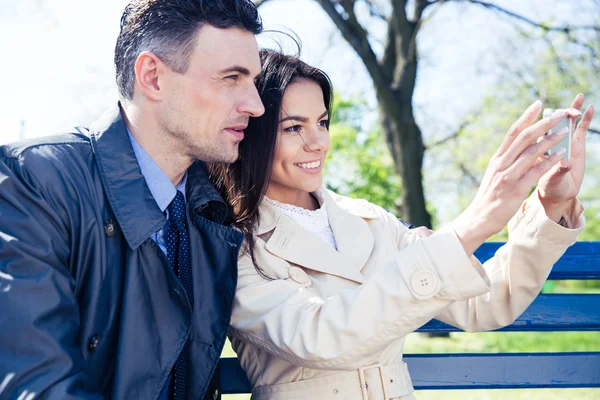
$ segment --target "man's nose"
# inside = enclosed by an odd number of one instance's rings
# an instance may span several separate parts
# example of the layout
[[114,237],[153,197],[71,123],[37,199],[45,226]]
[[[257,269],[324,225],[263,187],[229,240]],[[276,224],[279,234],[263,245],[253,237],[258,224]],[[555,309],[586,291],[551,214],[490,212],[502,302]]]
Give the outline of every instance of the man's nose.
[[241,112],[248,115],[252,117],[258,117],[264,114],[265,110],[264,106],[258,93],[257,88],[252,84],[248,91],[243,103]]

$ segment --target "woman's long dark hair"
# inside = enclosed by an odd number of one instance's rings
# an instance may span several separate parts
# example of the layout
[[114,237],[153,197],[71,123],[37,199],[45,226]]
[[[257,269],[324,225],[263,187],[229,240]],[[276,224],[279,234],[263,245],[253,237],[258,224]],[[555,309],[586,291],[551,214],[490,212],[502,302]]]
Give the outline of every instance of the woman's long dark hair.
[[264,49],[260,51],[262,70],[257,82],[257,88],[266,112],[259,118],[250,118],[248,127],[245,131],[245,137],[239,147],[240,158],[232,164],[209,164],[209,172],[214,185],[232,208],[234,225],[245,235],[246,243],[243,250],[249,253],[257,270],[262,276],[267,278],[257,265],[253,249],[255,243],[254,232],[259,220],[259,206],[266,192],[270,180],[276,147],[279,122],[284,92],[290,84],[300,79],[310,79],[321,87],[326,108],[331,113],[333,94],[331,81],[324,72],[303,62],[296,56],[289,56],[277,51]]

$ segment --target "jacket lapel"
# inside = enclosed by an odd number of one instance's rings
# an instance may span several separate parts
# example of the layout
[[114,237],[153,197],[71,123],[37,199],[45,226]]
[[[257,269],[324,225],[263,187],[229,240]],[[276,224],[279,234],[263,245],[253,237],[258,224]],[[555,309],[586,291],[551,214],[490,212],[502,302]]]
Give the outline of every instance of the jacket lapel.
[[378,217],[372,210],[368,202],[341,197],[322,188],[321,193],[324,199],[327,210],[329,220],[336,242],[338,252],[345,256],[358,271],[361,271],[367,262],[373,249],[374,243],[374,239],[365,219],[373,219]]
[[263,234],[272,230],[272,234],[266,244],[266,250],[275,255],[290,262],[300,265],[305,268],[340,277],[364,284],[365,279],[360,272],[370,255],[372,250],[374,241],[371,233],[366,223],[361,216],[350,213],[337,206],[336,200],[323,189],[320,193],[324,198],[329,219],[338,249],[337,251],[323,240],[302,227],[271,204],[266,201],[262,201],[260,213],[260,222],[257,234]]
[[153,197],[143,176],[129,138],[124,119],[121,113],[120,107],[115,107],[106,113],[90,127],[90,139],[106,195],[120,227],[131,249],[136,249],[155,232],[164,226],[166,219]]

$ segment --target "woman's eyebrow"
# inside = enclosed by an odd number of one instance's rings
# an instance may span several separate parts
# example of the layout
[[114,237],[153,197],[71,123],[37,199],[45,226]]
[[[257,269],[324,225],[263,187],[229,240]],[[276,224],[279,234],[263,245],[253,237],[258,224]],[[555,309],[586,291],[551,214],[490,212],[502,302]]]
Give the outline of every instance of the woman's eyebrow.
[[[301,116],[287,116],[279,121],[282,123],[288,121],[293,120],[306,123],[307,122],[309,121],[309,118]],[[317,118],[319,120],[328,115],[329,111],[327,110]]]
[[286,117],[280,120],[280,123],[293,120],[307,123],[309,119],[307,117],[297,116],[286,116]]

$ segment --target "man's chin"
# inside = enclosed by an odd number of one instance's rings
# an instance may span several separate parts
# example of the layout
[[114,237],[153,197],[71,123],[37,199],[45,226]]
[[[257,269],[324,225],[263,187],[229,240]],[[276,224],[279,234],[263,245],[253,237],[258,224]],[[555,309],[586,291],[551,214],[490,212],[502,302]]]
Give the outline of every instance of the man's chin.
[[233,153],[225,154],[222,153],[220,154],[213,154],[209,155],[203,154],[196,154],[195,159],[208,163],[217,164],[229,164],[233,163],[238,160],[239,156],[238,152]]

